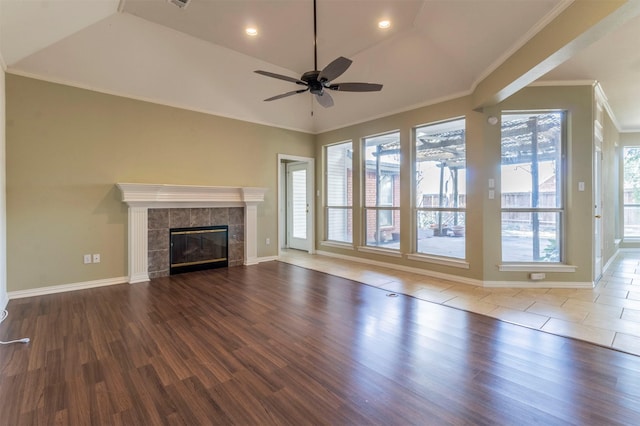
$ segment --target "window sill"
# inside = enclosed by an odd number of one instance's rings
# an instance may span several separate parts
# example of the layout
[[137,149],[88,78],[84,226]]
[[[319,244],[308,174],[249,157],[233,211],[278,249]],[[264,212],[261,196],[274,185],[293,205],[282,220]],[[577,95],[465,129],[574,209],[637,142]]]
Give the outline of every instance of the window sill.
[[393,250],[381,248],[363,246],[359,246],[357,249],[358,251],[366,253],[377,254],[392,257],[400,258],[403,256],[400,252]]
[[321,246],[337,248],[349,250],[354,250],[354,248],[353,244],[349,243],[345,243],[332,241],[328,241],[324,240],[326,241],[321,241],[320,244]]
[[445,258],[439,257],[420,254],[410,254],[406,256],[410,260],[436,264],[458,268],[465,269],[469,269],[470,265],[467,261],[449,258]]
[[499,264],[498,267],[499,271],[508,272],[550,272],[573,273],[577,270],[577,266],[564,264],[552,264],[530,263],[510,263],[506,264]]

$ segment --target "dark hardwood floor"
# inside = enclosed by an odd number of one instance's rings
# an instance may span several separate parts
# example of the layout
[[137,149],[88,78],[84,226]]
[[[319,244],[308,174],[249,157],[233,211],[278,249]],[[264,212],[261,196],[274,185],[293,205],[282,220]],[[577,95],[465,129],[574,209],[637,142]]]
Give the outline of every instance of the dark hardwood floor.
[[579,425],[640,424],[640,358],[587,343],[556,336],[401,295],[389,298],[384,290],[283,263],[271,262],[258,265],[186,274],[135,285],[121,285],[9,301],[9,317],[0,327],[0,339],[30,337],[32,343],[0,346],[0,425],[40,425],[271,424],[369,424],[392,425],[421,424]]

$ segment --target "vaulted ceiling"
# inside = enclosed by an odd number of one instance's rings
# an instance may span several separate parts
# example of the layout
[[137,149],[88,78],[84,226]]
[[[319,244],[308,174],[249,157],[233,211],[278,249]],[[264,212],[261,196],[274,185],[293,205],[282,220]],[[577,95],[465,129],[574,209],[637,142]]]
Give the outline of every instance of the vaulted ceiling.
[[[473,95],[476,107],[503,99],[528,84],[559,82],[570,84],[600,81],[621,131],[640,131],[640,50],[634,46],[640,38],[640,2],[611,0],[317,0],[317,42],[319,70],[341,55],[354,60],[350,68],[335,81],[360,81],[384,84],[382,92],[364,93],[331,92],[336,105],[323,109],[308,92],[267,103],[264,98],[301,88],[292,83],[254,74],[259,69],[297,78],[314,67],[313,0],[190,0],[184,9],[166,0],[1,0],[0,5],[0,50],[7,72],[99,91],[243,120],[315,133],[465,95]],[[383,31],[376,26],[380,19],[390,19],[391,27]],[[249,25],[259,30],[253,38],[244,33]]]

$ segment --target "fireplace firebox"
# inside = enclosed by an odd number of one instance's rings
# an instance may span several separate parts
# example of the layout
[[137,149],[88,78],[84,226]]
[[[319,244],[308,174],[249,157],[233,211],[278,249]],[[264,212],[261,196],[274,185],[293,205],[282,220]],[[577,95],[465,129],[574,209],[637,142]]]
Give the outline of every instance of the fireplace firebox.
[[184,228],[174,228],[170,229],[170,275],[228,266],[228,226],[215,226]]

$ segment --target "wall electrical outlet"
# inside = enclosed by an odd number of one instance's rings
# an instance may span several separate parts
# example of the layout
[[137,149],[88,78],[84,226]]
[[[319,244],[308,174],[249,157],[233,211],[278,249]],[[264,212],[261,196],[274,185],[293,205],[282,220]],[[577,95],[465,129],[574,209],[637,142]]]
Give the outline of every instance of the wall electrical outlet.
[[270,245],[270,238],[266,238],[266,245]]
[[93,254],[93,263],[100,263],[101,259],[100,254]]
[[83,263],[86,264],[91,264],[92,262],[92,258],[91,254],[85,254],[83,257]]

